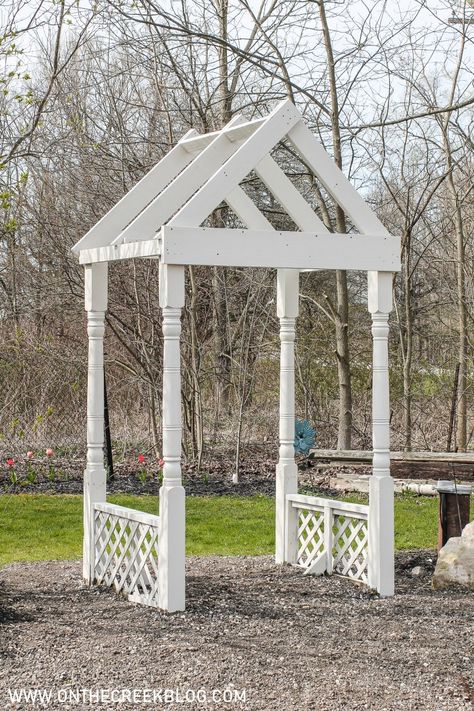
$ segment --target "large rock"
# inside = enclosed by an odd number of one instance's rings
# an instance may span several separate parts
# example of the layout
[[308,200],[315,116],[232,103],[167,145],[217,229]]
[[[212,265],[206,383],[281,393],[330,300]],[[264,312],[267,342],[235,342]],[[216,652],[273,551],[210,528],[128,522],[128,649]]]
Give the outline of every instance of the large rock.
[[474,590],[474,520],[463,528],[461,537],[453,537],[449,539],[445,545],[439,552],[437,563],[433,578],[433,587],[436,589],[448,588],[454,585],[460,585],[468,588]]

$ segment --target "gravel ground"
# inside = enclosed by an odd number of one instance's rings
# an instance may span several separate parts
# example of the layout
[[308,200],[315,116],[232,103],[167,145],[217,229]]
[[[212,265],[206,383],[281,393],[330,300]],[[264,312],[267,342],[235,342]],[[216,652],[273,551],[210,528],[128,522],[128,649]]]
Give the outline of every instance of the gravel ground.
[[[148,703],[136,705],[126,702],[113,707],[122,709],[215,708],[315,711],[414,709],[468,711],[474,700],[474,651],[473,644],[474,595],[463,591],[435,592],[430,587],[434,555],[424,551],[397,555],[397,596],[383,601],[367,590],[339,578],[304,577],[297,568],[275,566],[270,556],[189,558],[188,563],[187,612],[171,615],[130,604],[108,590],[82,588],[79,562],[57,562],[14,564],[0,570],[0,708],[33,709],[32,704],[9,703],[8,688],[51,688],[56,691],[47,709],[113,708],[105,704],[59,703],[57,689],[179,689],[183,697],[187,689],[207,691],[207,703]],[[245,692],[245,701],[219,704],[212,700],[212,690]],[[423,565],[423,575],[413,578],[411,569]]]

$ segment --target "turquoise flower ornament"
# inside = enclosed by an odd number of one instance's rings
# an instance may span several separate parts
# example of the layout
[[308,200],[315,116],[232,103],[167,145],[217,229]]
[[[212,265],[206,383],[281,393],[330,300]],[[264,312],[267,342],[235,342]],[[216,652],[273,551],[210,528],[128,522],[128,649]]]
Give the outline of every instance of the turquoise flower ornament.
[[307,420],[295,420],[295,435],[294,446],[296,454],[308,454],[310,450],[315,444],[316,431]]

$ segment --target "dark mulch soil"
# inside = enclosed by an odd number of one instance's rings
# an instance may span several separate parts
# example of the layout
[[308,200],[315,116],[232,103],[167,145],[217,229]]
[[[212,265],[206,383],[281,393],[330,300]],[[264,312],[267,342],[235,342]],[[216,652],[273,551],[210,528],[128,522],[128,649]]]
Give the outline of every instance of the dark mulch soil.
[[[204,463],[200,472],[190,463],[183,463],[183,480],[188,495],[228,495],[247,496],[257,494],[274,495],[277,443],[259,446],[248,446],[241,462],[238,485],[231,483],[234,465],[232,455],[228,453],[215,453]],[[77,453],[73,456],[58,458],[53,461],[33,460],[29,465],[38,477],[32,482],[27,480],[28,470],[27,463],[18,455],[14,470],[19,482],[12,485],[10,470],[0,466],[0,493],[48,493],[71,494],[82,493],[83,482],[84,458]],[[124,459],[118,458],[114,465],[115,477],[108,484],[109,493],[157,494],[160,486],[160,472],[156,459],[147,452],[144,465],[139,464],[136,455],[129,455]],[[311,462],[309,466],[303,460],[300,464],[299,481],[301,489],[313,493],[328,492],[329,480],[336,476],[346,477],[350,475],[370,474],[370,466],[349,463],[343,464],[324,462]],[[439,463],[409,463],[392,461],[392,474],[395,478],[426,479],[456,479],[474,482],[474,467],[470,465]],[[52,463],[52,472],[48,469]]]
[[[473,594],[461,591],[434,592],[430,585],[434,555],[422,550],[397,555],[397,596],[383,601],[372,593],[343,579],[304,577],[297,568],[275,566],[270,557],[220,557],[188,559],[187,612],[171,615],[131,604],[108,590],[82,588],[79,562],[57,562],[13,564],[0,571],[0,708],[28,708],[9,705],[7,689],[19,687],[133,689],[206,689],[209,701],[199,708],[227,708],[337,711],[412,709],[468,711],[474,702]],[[211,690],[234,689],[247,694],[245,703],[213,704]],[[197,708],[195,704],[124,704],[114,706],[125,711],[134,708]],[[47,709],[92,708],[88,703],[71,707],[53,700]],[[425,573],[416,578],[410,573],[415,565],[423,566]]]
[[[248,466],[239,474],[239,484],[232,483],[232,465],[226,466],[222,463],[207,468],[205,472],[197,472],[191,467],[183,466],[183,481],[187,495],[204,496],[219,496],[224,495],[247,496],[262,494],[273,496],[275,492],[275,462],[261,463]],[[14,487],[7,478],[0,479],[0,493],[83,494],[83,462],[79,466],[77,460],[63,464],[61,472],[53,481],[46,476],[39,476],[32,485],[23,477]],[[109,480],[107,486],[108,493],[150,494],[157,495],[161,484],[158,472],[151,472],[144,482],[140,477],[137,466],[127,463],[117,467],[113,480]],[[300,470],[300,488],[317,494],[323,491],[328,495],[328,472],[313,468]],[[351,471],[351,467],[341,467],[341,474]],[[331,468],[331,477],[335,473]]]

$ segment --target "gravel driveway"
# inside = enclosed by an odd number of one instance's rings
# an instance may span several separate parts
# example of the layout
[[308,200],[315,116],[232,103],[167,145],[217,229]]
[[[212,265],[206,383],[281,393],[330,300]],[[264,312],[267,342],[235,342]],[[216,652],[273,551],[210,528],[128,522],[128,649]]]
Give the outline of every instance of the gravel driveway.
[[[474,594],[461,591],[435,592],[429,586],[433,563],[428,552],[411,552],[397,556],[397,596],[384,601],[348,581],[337,578],[304,577],[298,569],[274,566],[271,557],[212,557],[188,559],[187,612],[168,616],[150,608],[134,606],[107,590],[82,588],[79,562],[16,563],[0,570],[0,708],[31,709],[40,707],[26,702],[10,703],[8,689],[53,689],[47,709],[117,708],[126,711],[130,709],[224,708],[279,711],[312,709],[316,711],[412,709],[467,711],[474,700]],[[89,703],[89,690],[104,690],[104,703]],[[415,579],[411,574],[412,567],[422,564],[426,572]],[[71,691],[83,698],[79,703],[66,701]],[[124,703],[105,703],[113,690],[122,695],[111,697]],[[165,689],[172,690],[175,701],[166,704]],[[135,703],[126,699],[136,689]],[[201,701],[191,701],[199,689]]]

